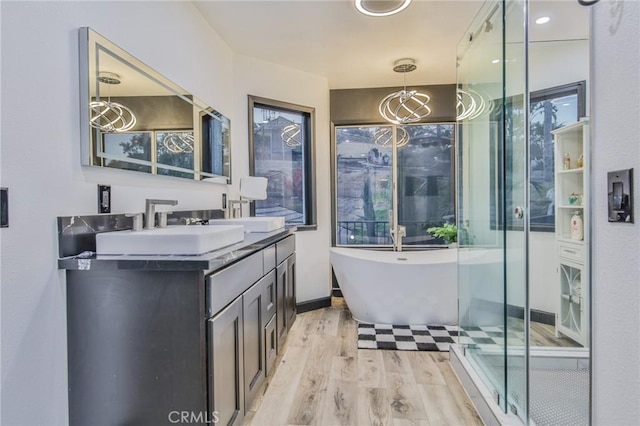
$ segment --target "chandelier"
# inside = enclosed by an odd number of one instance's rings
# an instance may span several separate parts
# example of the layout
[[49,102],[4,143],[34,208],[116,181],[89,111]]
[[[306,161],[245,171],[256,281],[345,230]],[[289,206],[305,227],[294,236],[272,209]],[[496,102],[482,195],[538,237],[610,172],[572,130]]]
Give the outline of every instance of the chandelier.
[[406,73],[416,70],[415,60],[408,58],[395,61],[393,71],[404,74],[404,89],[397,92],[391,93],[381,100],[379,107],[379,112],[384,119],[394,124],[405,124],[418,122],[431,114],[431,110],[428,104],[430,101],[430,96],[416,90],[406,91]]
[[184,132],[186,133],[169,133],[164,137],[162,142],[165,148],[169,151],[176,154],[187,153],[193,152],[194,146],[194,138],[193,134]]
[[284,127],[281,133],[281,137],[287,146],[292,147],[296,147],[301,145],[302,143],[299,138],[300,132],[301,134],[301,129],[299,124],[294,123]]
[[494,108],[494,103],[487,100],[487,96],[483,95],[472,89],[463,90],[458,88],[457,91],[457,103],[456,107],[457,111],[457,121],[468,120],[473,120],[483,115],[491,113]]
[[[90,112],[90,125],[95,128],[105,132],[124,132],[129,130],[135,126],[136,122],[136,118],[132,111],[127,107],[119,103],[110,101],[110,95],[107,101],[102,100],[90,102],[89,106]],[[116,73],[100,72],[97,81],[104,84],[113,85],[121,83],[120,77]]]
[[[377,130],[374,135],[374,141],[375,145],[382,147],[391,147],[393,144],[393,129],[388,127],[384,127]],[[405,146],[409,141],[409,135],[406,129],[402,127],[397,127],[396,142],[396,147],[399,148]]]

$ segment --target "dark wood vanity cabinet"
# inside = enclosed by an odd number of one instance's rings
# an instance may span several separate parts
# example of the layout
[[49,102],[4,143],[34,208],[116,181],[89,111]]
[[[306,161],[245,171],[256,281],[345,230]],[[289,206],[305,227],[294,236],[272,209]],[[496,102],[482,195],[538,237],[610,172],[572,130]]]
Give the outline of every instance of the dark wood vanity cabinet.
[[[295,307],[295,286],[290,277],[280,283],[277,273],[277,260],[286,267],[288,277],[295,273],[289,267],[289,259],[294,259],[294,237],[290,234],[228,266],[210,273],[203,270],[138,270],[111,268],[67,271],[69,390],[69,417],[71,425],[170,424],[187,416],[190,424],[241,425],[247,411],[264,385],[268,374],[274,365],[278,345],[277,318],[281,316],[289,327],[292,321],[291,306]],[[284,290],[277,288],[284,283]]]

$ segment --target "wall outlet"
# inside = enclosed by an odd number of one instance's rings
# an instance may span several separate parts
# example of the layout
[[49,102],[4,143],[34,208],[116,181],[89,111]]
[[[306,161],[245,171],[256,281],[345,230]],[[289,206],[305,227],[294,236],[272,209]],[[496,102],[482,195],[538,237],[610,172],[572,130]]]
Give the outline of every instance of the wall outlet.
[[109,185],[98,185],[98,213],[111,213],[111,189]]

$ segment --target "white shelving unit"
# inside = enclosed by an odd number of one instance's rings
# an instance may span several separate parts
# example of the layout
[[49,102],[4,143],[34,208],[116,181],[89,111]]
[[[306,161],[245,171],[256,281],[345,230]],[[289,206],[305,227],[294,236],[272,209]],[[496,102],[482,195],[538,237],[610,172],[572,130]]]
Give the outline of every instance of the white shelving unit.
[[[556,334],[567,336],[584,346],[588,344],[589,309],[588,305],[589,295],[588,279],[589,263],[589,236],[588,232],[590,220],[589,203],[589,118],[583,118],[578,122],[553,131],[555,143],[555,221],[558,262],[558,274],[559,304],[556,316]],[[580,212],[583,222],[583,240],[571,239],[571,219],[575,212]],[[570,159],[569,169],[563,167],[566,153]],[[578,168],[578,159],[582,156],[582,166]]]

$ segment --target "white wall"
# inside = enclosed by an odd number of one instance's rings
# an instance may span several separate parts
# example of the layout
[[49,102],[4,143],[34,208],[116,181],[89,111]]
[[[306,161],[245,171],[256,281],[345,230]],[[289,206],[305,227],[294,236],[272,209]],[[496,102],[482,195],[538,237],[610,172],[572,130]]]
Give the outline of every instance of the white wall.
[[220,207],[220,193],[224,186],[166,178],[156,178],[114,170],[83,169],[80,165],[78,47],[78,27],[89,26],[233,119],[233,53],[208,25],[190,2],[1,2],[2,18],[2,144],[1,183],[10,189],[10,228],[2,229],[1,254],[2,410],[1,425],[35,424],[62,425],[67,423],[66,315],[65,310],[64,273],[57,269],[57,239],[55,219],[58,215],[91,214],[97,211],[97,183],[112,184],[113,212],[144,211],[144,198],[176,198],[183,209]]
[[81,167],[78,107],[78,27],[89,26],[231,118],[234,185],[228,189],[235,195],[238,179],[248,173],[247,94],[316,107],[316,175],[318,230],[301,232],[296,235],[298,251],[298,302],[330,296],[330,272],[328,254],[330,243],[329,136],[329,88],[326,79],[234,54],[208,25],[190,2],[93,2],[1,2],[2,32],[2,157],[0,182],[11,189],[11,228],[1,230],[1,277],[2,389],[0,423],[9,425],[32,424],[62,425],[67,422],[66,316],[65,311],[64,272],[57,270],[57,249],[56,216],[97,213],[96,184],[112,185],[112,209],[113,213],[143,211],[145,198],[170,198],[179,200],[179,209],[218,208],[225,186],[125,172]]
[[330,204],[330,159],[329,88],[327,79],[260,60],[241,55],[234,55],[234,116],[238,125],[232,126],[236,139],[233,148],[233,155],[240,162],[234,162],[234,172],[238,177],[248,174],[248,121],[248,95],[252,95],[315,108],[316,129],[315,140],[315,157],[317,220],[317,230],[300,231],[296,233],[297,279],[297,303],[330,296],[331,279],[329,261],[329,249],[331,242]]
[[[593,425],[637,425],[640,417],[640,364],[637,359],[640,348],[640,217],[640,193],[640,1],[603,1],[594,6],[593,33],[593,96],[592,100],[593,122],[592,154],[593,232],[592,237],[593,263],[592,295],[593,301],[593,384],[594,412]],[[634,204],[635,224],[607,222],[607,172],[634,167]]]

